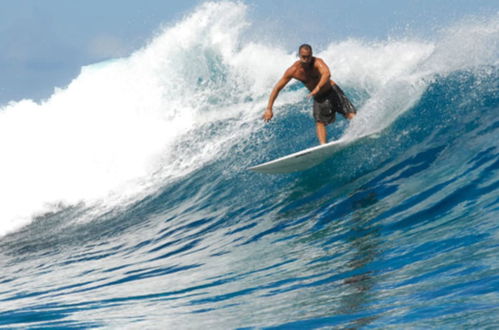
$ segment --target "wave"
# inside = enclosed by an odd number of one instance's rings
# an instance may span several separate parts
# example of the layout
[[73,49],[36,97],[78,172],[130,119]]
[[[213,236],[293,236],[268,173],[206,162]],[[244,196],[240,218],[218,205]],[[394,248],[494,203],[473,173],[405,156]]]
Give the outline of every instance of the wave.
[[[7,202],[0,211],[0,236],[13,232],[44,215],[74,207],[83,210],[71,221],[76,222],[90,221],[98,216],[159,193],[171,184],[214,162],[226,161],[225,171],[242,174],[249,165],[278,154],[315,143],[308,119],[310,104],[305,99],[306,91],[298,84],[293,84],[284,90],[276,103],[276,117],[271,125],[265,127],[259,119],[272,86],[282,73],[295,59],[295,51],[247,37],[249,23],[245,4],[230,2],[210,2],[203,5],[175,25],[164,28],[147,45],[126,57],[83,67],[80,74],[65,88],[57,89],[51,97],[39,103],[29,100],[10,103],[0,108],[0,152],[2,156],[0,167],[0,199]],[[424,93],[440,79],[458,72],[480,72],[497,66],[499,22],[494,17],[483,22],[472,21],[449,28],[441,33],[438,40],[391,40],[373,42],[351,39],[332,43],[316,54],[330,65],[334,80],[341,85],[361,111],[349,127],[343,122],[338,123],[335,137],[356,140],[366,135],[381,134],[409,110],[419,107]]]

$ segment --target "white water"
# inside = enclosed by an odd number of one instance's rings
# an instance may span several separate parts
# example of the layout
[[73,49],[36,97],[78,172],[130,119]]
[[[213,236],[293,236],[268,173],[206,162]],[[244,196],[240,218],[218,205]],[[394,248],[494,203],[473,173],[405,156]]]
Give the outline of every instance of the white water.
[[[28,100],[12,103],[0,109],[0,151],[2,158],[0,165],[0,236],[13,231],[31,222],[34,216],[70,205],[84,205],[98,212],[129,203],[153,192],[167,180],[185,175],[219,157],[232,146],[262,127],[260,117],[272,85],[295,59],[295,50],[287,51],[275,45],[240,41],[248,25],[245,6],[238,2],[205,3],[174,27],[165,28],[146,46],[128,57],[84,67],[79,75],[66,88],[58,90],[46,101],[38,103]],[[373,43],[351,40],[330,44],[326,50],[317,52],[331,67],[333,78],[343,87],[353,88],[369,95],[344,137],[351,139],[382,130],[418,100],[434,74],[451,71],[464,66],[463,58],[450,64],[445,60],[460,41],[447,36],[442,42],[418,41],[390,41]],[[275,105],[277,120],[286,114],[279,111],[282,106],[302,101],[306,93],[304,89],[296,91],[283,91]],[[482,41],[473,53],[480,54],[480,48],[487,49],[499,29],[475,27],[473,41],[480,35]],[[208,124],[230,122],[227,126],[211,134]],[[484,62],[479,59],[474,64]]]

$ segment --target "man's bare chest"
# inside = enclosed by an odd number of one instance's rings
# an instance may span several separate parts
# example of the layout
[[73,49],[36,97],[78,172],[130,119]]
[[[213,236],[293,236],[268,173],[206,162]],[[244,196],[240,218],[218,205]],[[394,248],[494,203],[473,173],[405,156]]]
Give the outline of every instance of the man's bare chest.
[[308,83],[315,82],[319,80],[320,80],[320,72],[316,69],[314,68],[310,70],[301,69],[296,71],[294,79],[295,78],[303,82],[304,83]]

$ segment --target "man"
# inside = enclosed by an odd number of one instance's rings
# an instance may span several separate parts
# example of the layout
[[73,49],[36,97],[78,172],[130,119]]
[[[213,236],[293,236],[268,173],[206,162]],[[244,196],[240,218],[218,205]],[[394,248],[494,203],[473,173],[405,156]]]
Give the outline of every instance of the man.
[[286,70],[282,78],[277,82],[272,91],[263,118],[266,123],[273,117],[272,107],[279,93],[292,78],[299,80],[307,87],[310,92],[307,97],[314,98],[313,110],[313,114],[316,124],[316,131],[320,144],[325,144],[327,141],[327,131],[326,126],[335,121],[336,112],[340,113],[346,118],[350,120],[355,116],[356,110],[340,88],[330,78],[330,71],[327,65],[322,59],[312,56],[312,48],[309,44],[304,44],[299,47],[299,60]]

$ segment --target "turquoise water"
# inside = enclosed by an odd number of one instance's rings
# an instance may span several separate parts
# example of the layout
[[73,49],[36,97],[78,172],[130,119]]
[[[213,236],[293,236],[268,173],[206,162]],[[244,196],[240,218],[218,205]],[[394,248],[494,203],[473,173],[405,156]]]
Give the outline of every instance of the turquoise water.
[[[42,120],[72,127],[71,118],[58,110],[58,105],[89,125],[98,117],[103,125],[92,126],[96,142],[69,129],[61,131],[73,148],[44,150],[52,157],[10,173],[14,185],[30,187],[46,187],[38,194],[25,187],[4,209],[0,242],[0,328],[298,328],[492,328],[499,323],[498,273],[499,201],[499,90],[496,52],[467,67],[458,61],[441,61],[443,42],[431,41],[415,47],[409,42],[389,42],[379,45],[345,42],[320,55],[327,59],[347,48],[361,59],[342,58],[335,77],[359,109],[359,116],[350,125],[342,118],[330,128],[330,137],[351,137],[351,145],[314,169],[288,175],[264,175],[246,171],[247,167],[316,144],[313,126],[304,88],[297,84],[284,91],[273,121],[265,127],[259,119],[275,74],[263,68],[248,73],[262,49],[271,52],[271,46],[260,45],[259,51],[243,43],[228,51],[214,41],[217,32],[197,34],[188,17],[183,24],[166,30],[147,48],[131,57],[121,68],[119,61],[86,68],[68,89],[45,104],[18,104],[2,111],[13,115],[0,118],[9,124],[31,120],[23,107],[36,107],[44,113]],[[127,102],[117,102],[113,88],[96,103],[102,105],[96,113],[77,110],[79,98],[96,92],[85,82],[97,82],[109,77],[117,86],[124,76],[151,83],[146,91],[136,90]],[[137,73],[133,66],[145,67],[149,54],[168,47],[171,33],[189,32],[194,43],[167,50],[191,59],[186,63],[155,63],[154,70]],[[194,14],[210,20],[219,9],[232,14],[235,22],[241,20],[242,6],[233,3],[227,8],[202,8]],[[376,68],[392,47],[417,59],[400,63],[400,51],[386,63],[381,78]],[[181,85],[195,83],[195,99],[181,89],[171,91],[171,76]],[[69,176],[59,169],[69,158],[75,159]],[[293,56],[275,50],[276,66]],[[6,154],[25,146],[20,139],[9,140],[17,148],[3,149]],[[32,141],[28,145],[28,155],[43,147]],[[18,203],[31,214],[28,218],[14,207]],[[144,95],[151,101],[142,108]],[[360,71],[357,60],[366,66]],[[248,80],[239,80],[243,71]]]

